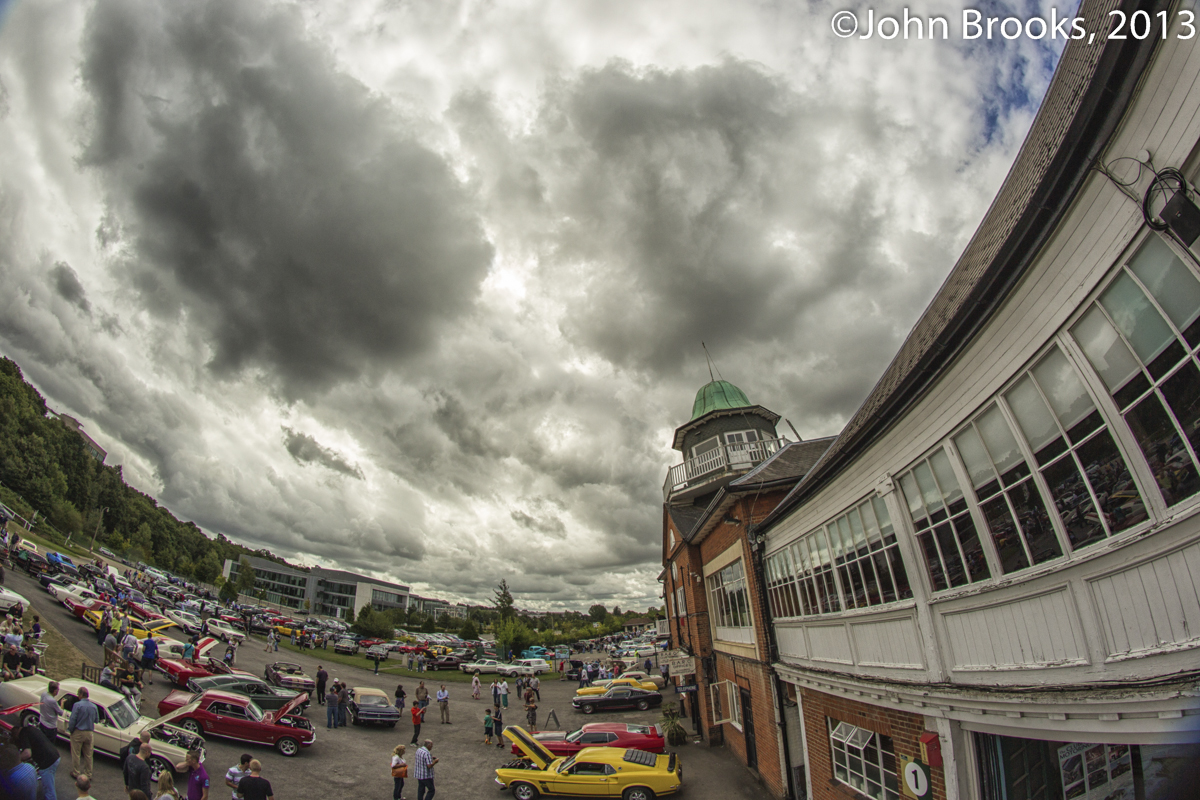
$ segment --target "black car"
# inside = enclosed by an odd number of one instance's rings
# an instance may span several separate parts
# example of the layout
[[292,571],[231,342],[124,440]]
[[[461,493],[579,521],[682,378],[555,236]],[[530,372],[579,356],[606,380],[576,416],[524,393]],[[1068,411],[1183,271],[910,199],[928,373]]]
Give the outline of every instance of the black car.
[[585,665],[585,661],[572,659],[568,662],[568,666],[566,671],[565,676],[568,681],[576,681],[580,680],[580,672]]
[[598,710],[603,711],[635,708],[642,711],[661,705],[663,699],[661,693],[625,686],[613,686],[604,695],[582,696],[577,696],[571,701],[574,708],[586,714],[591,714]]
[[18,552],[12,558],[16,566],[28,573],[31,577],[45,573],[50,569],[49,563],[45,557],[37,553],[32,552],[23,548],[18,548]]
[[[196,694],[209,690],[219,690],[248,696],[260,707],[265,710],[277,710],[293,699],[299,692],[275,686],[257,677],[240,675],[214,675],[190,679],[187,683],[187,690]],[[299,706],[297,711],[303,713],[310,704],[306,701]]]

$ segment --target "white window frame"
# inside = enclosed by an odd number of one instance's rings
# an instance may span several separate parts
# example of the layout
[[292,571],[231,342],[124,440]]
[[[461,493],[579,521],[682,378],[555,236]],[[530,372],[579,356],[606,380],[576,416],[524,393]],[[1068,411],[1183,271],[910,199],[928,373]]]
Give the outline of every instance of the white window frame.
[[[895,791],[888,788],[884,776],[886,772],[883,761],[884,750],[882,741],[875,741],[876,761],[870,764],[878,770],[880,778],[876,792],[866,773],[866,747],[880,735],[864,728],[829,717],[827,721],[832,771],[832,776],[835,781],[852,789],[856,792],[874,800],[900,800],[899,787],[899,775],[892,774],[897,786]],[[851,768],[856,759],[863,768],[860,772]],[[846,780],[838,775],[839,766],[846,772]],[[893,744],[892,759],[897,765]],[[842,756],[840,766],[838,756],[839,752]]]
[[682,585],[676,588],[676,615],[679,617],[683,617],[687,615],[686,606],[686,594]]
[[724,680],[709,685],[710,705],[713,725],[719,725],[728,722],[740,731],[742,730],[742,715],[740,703],[740,698],[737,685],[732,681]]
[[[739,557],[707,576],[705,584],[709,599],[709,616],[714,639],[744,644],[754,644],[754,615],[748,577],[743,560]],[[725,584],[723,573],[735,567],[741,575]],[[740,621],[745,624],[733,624]]]

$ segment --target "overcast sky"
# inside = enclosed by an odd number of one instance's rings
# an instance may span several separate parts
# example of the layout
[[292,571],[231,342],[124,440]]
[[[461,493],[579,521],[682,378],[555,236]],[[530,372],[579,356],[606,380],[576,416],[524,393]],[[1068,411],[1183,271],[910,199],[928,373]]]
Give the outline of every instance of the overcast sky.
[[[300,562],[370,572],[449,600],[487,600],[502,577],[527,608],[646,607],[658,600],[663,476],[680,458],[669,443],[707,377],[702,340],[724,376],[810,437],[835,434],[865,397],[956,260],[1006,174],[1048,84],[1062,42],[960,40],[958,4],[909,5],[914,13],[950,17],[951,41],[837,39],[829,23],[842,4],[737,0],[454,2],[450,0],[356,0],[352,2],[0,0],[0,352],[16,360],[54,408],[77,416],[133,484],[204,529]],[[1050,12],[1031,3],[1012,6],[1023,17]]]

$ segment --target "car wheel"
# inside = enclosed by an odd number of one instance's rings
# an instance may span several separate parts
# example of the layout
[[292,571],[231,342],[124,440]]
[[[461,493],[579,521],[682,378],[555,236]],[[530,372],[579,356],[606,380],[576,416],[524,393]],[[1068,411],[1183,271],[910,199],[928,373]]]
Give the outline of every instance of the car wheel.
[[586,714],[590,714],[594,713],[595,709],[595,704],[584,704],[580,709]]
[[38,712],[32,710],[28,710],[21,715],[20,720],[20,724],[24,727],[37,727],[40,723],[40,717]]
[[395,728],[397,724],[395,721],[389,723],[389,728]]
[[638,710],[645,711],[649,709],[650,707],[649,701],[645,700],[640,700],[637,704]]
[[277,751],[282,755],[289,757],[297,755],[300,748],[296,739],[289,737],[282,737],[276,744]]
[[655,796],[654,792],[648,788],[644,787],[631,787],[626,789],[622,796],[624,800],[654,800]]
[[179,726],[193,735],[200,736],[202,732],[201,727],[194,719],[186,719],[179,723]]
[[533,800],[539,796],[539,792],[533,785],[523,782],[519,782],[511,785],[512,796],[518,800]]
[[173,772],[172,765],[162,758],[157,756],[151,756],[146,763],[149,769],[151,782],[156,783],[161,775],[165,772]]

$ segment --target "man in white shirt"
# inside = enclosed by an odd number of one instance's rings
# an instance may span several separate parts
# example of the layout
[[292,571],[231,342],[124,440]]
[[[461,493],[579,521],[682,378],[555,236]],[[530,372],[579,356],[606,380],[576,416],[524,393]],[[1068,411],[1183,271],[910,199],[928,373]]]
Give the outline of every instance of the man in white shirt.
[[232,800],[238,800],[237,789],[239,783],[241,779],[250,775],[250,764],[252,760],[252,755],[244,753],[240,758],[239,764],[233,766],[229,768],[225,776],[225,784],[232,789]]
[[502,678],[499,687],[501,701],[503,709],[508,707],[508,699],[509,689],[506,678]]
[[450,724],[448,705],[449,699],[449,692],[443,683],[436,694],[436,699],[440,708],[442,724]]

